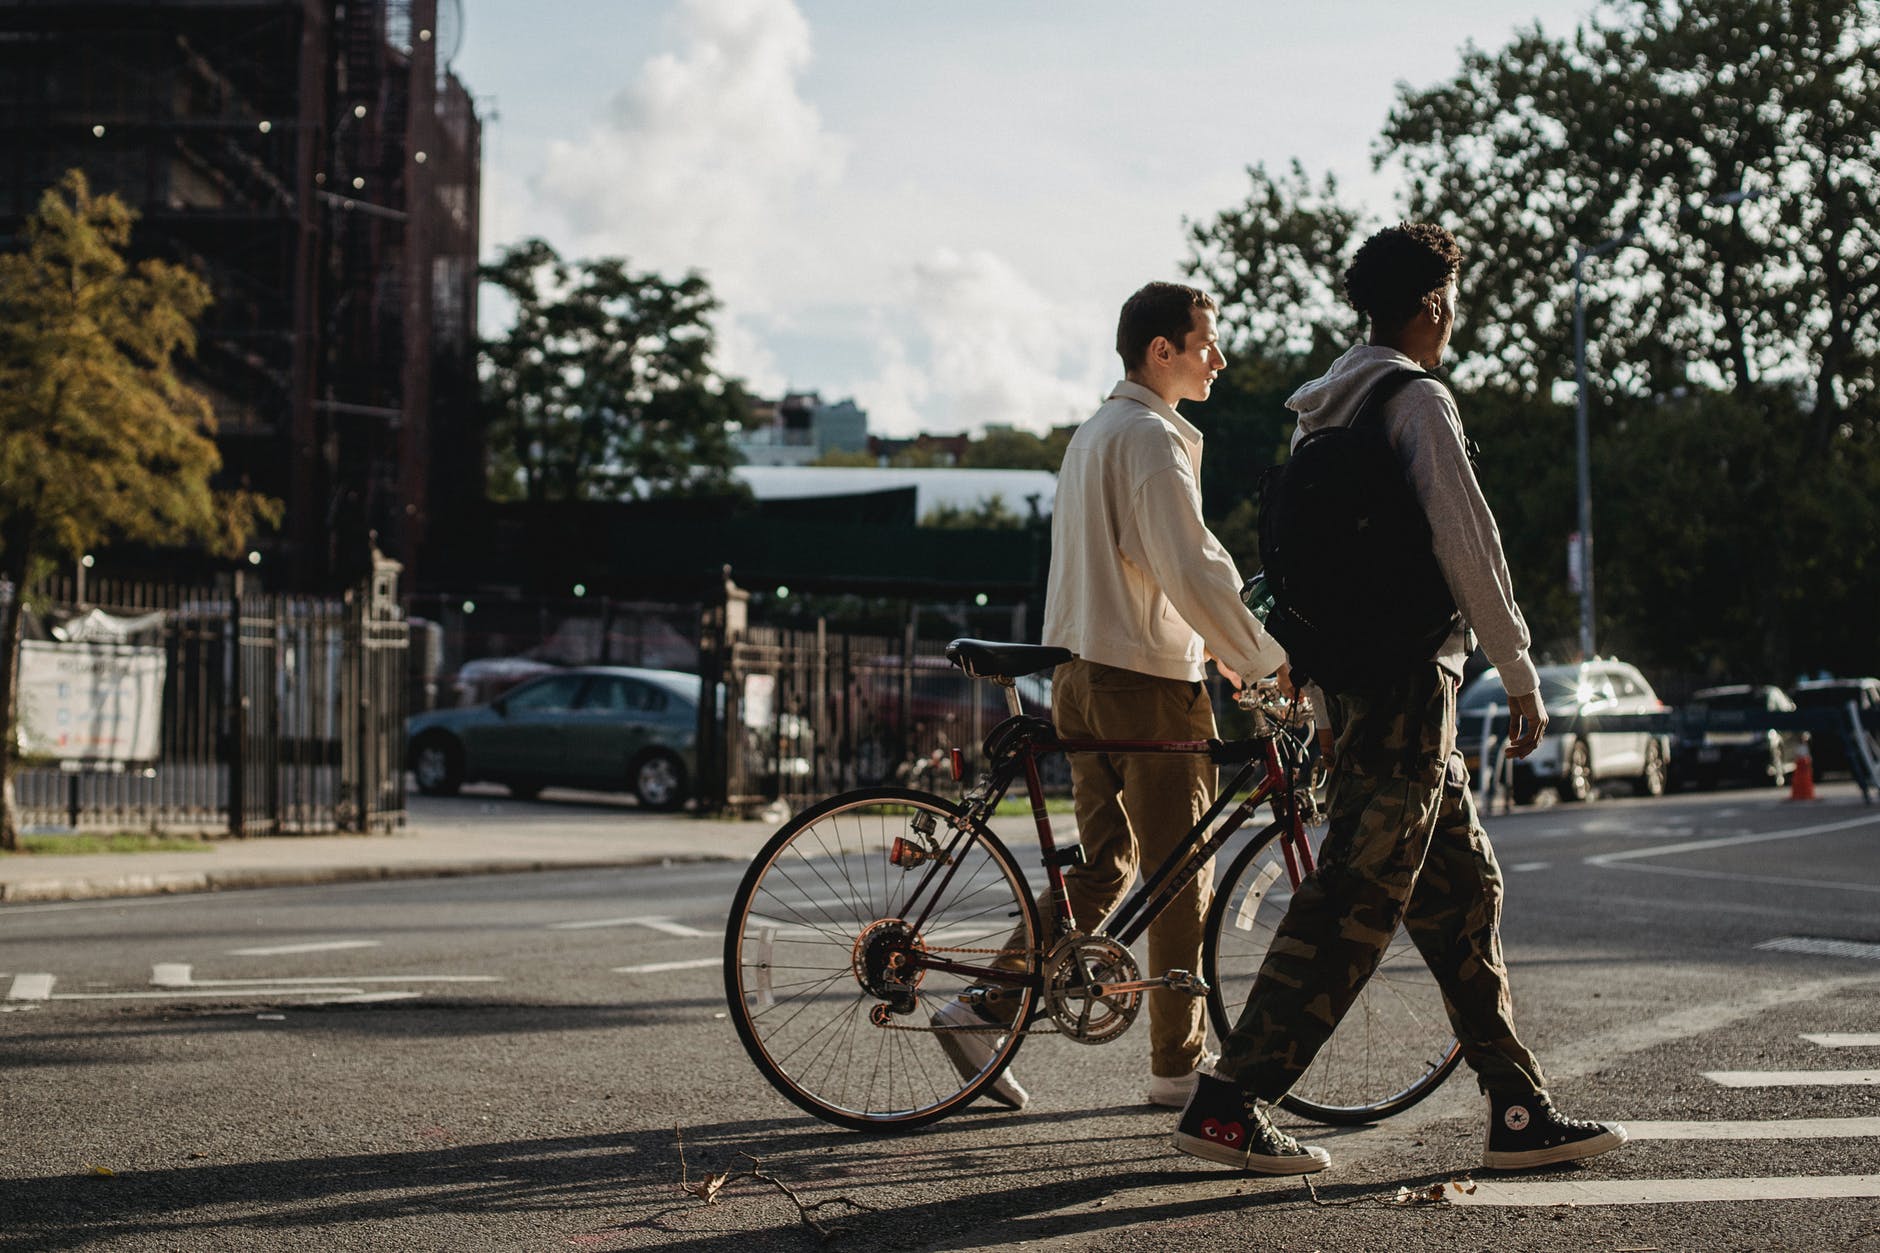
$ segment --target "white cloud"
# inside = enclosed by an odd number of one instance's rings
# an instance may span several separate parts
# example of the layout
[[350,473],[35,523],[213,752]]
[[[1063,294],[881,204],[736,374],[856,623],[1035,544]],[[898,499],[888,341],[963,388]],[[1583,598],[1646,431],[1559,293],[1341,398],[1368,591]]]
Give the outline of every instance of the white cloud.
[[987,424],[1004,424],[1039,432],[1088,417],[1113,371],[1103,313],[1050,298],[994,252],[941,249],[906,270],[900,306],[912,312],[913,329],[904,337],[884,334],[881,370],[874,378],[854,384],[855,397],[870,412],[873,431],[906,435],[915,430],[975,430]]
[[568,225],[567,251],[576,255],[625,254],[638,266],[673,273],[694,268],[704,271],[727,302],[744,309],[772,307],[780,297],[773,260],[789,251],[788,217],[805,197],[839,180],[847,151],[801,94],[798,83],[812,56],[809,26],[792,0],[682,0],[672,20],[676,48],[652,56],[610,101],[606,114],[581,140],[552,142],[534,188],[539,208]]

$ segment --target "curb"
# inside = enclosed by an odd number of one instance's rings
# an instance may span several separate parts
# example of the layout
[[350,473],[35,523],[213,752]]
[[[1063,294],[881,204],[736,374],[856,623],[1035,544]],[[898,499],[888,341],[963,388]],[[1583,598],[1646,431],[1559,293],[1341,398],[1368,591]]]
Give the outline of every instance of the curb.
[[307,886],[338,883],[460,877],[569,870],[590,870],[729,861],[737,858],[708,854],[648,854],[599,860],[515,860],[380,866],[344,866],[325,868],[292,868],[134,874],[95,878],[25,880],[0,884],[0,903],[51,902],[191,894],[278,887]]

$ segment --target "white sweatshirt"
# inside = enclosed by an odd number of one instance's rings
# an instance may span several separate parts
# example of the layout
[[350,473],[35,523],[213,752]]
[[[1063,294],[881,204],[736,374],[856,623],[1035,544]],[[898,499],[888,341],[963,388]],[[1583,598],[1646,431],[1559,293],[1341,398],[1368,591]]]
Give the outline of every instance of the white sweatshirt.
[[1041,642],[1067,648],[1085,660],[1170,679],[1197,680],[1203,676],[1204,646],[1250,683],[1275,671],[1286,655],[1239,599],[1241,577],[1233,560],[1204,523],[1197,475],[1204,439],[1199,431],[1149,388],[1124,380],[1072,437],[1059,472],[1053,511],[1053,545]]

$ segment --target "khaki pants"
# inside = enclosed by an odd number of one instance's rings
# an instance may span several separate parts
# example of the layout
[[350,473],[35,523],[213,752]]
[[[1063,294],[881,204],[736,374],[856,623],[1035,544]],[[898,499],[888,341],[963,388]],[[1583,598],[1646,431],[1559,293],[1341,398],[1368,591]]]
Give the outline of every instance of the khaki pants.
[[[1070,757],[1076,816],[1086,864],[1066,874],[1068,895],[1077,927],[1091,931],[1125,898],[1140,868],[1151,873],[1188,832],[1213,800],[1217,769],[1207,756],[1191,754],[1076,754]],[[1055,669],[1051,707],[1058,734],[1065,738],[1200,740],[1217,734],[1212,709],[1204,684],[1156,677],[1076,659]],[[1148,927],[1149,955],[1144,977],[1155,977],[1173,968],[1199,973],[1206,913],[1212,896],[1213,866],[1211,861]],[[1205,1001],[1180,993],[1157,989],[1149,993],[1152,1071],[1164,1078],[1185,1075],[1196,1067],[1206,1042]]]

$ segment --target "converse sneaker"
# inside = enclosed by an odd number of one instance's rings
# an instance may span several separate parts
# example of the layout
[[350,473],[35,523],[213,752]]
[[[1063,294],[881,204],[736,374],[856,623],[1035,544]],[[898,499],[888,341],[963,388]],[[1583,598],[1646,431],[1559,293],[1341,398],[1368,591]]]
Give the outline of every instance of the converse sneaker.
[[1196,1074],[1193,1093],[1186,1104],[1172,1138],[1173,1147],[1183,1153],[1256,1173],[1278,1175],[1302,1174],[1324,1169],[1330,1164],[1330,1153],[1316,1146],[1301,1146],[1294,1138],[1274,1126],[1257,1102],[1233,1083],[1210,1074]]
[[[1005,1041],[1005,1037],[986,1031],[985,1027],[1008,1025],[997,1019],[983,1016],[972,1007],[958,1000],[949,1000],[929,1019],[939,1043],[964,1080],[971,1080],[979,1076]],[[1029,1100],[1028,1092],[1015,1080],[1008,1067],[984,1094],[1014,1110],[1023,1109]]]
[[1198,1077],[1204,1072],[1211,1073],[1219,1055],[1205,1051],[1192,1070],[1180,1076],[1168,1077],[1152,1075],[1145,1099],[1149,1104],[1178,1109],[1184,1107],[1194,1091]]
[[1566,1118],[1556,1112],[1546,1094],[1490,1098],[1490,1118],[1486,1134],[1483,1164],[1486,1169],[1511,1170],[1579,1160],[1610,1151],[1625,1143],[1628,1137],[1623,1125]]

